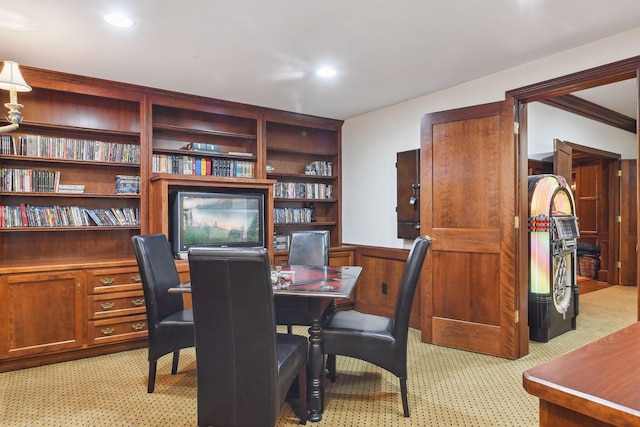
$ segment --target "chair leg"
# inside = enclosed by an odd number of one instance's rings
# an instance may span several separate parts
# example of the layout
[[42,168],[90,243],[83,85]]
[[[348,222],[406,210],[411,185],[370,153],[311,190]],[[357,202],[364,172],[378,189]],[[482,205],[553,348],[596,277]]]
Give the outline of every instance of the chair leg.
[[157,362],[155,361],[151,362],[150,360],[149,364],[148,385],[148,393],[153,393],[155,384]]
[[402,401],[404,414],[404,417],[409,417],[410,415],[408,405],[407,386],[406,379],[402,378],[400,378],[400,384]]
[[327,357],[326,364],[326,368],[328,372],[327,377],[333,382],[337,381],[336,380],[336,355],[334,354],[328,354]]
[[179,360],[179,350],[173,352],[173,358],[171,374],[174,375],[177,373]]
[[292,325],[288,324],[287,327],[287,332],[288,334],[292,334]]
[[300,424],[305,425],[307,421],[308,414],[307,413],[307,383],[306,378],[307,370],[307,366],[303,365],[299,370],[298,375],[298,388],[299,412]]

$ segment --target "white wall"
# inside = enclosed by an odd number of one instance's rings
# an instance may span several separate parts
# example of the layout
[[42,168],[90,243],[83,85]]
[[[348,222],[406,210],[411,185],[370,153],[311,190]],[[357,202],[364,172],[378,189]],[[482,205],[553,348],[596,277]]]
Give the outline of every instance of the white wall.
[[420,147],[420,119],[426,113],[502,100],[506,91],[518,88],[575,72],[640,55],[640,27],[633,30],[574,49],[435,93],[346,120],[343,127],[342,141],[343,167],[342,195],[343,205],[343,242],[347,243],[399,248],[406,247],[407,242],[396,237],[395,209],[396,203],[396,180],[395,161],[397,152]]
[[576,115],[535,101],[527,106],[528,121],[528,150],[529,154],[548,153],[553,151],[553,139],[556,138],[561,140],[620,154],[622,159],[637,159],[637,138],[635,134]]

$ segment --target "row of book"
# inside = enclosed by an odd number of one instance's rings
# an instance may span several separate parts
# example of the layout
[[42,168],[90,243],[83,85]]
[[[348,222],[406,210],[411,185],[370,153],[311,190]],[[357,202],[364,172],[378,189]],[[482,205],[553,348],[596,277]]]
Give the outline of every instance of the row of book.
[[312,208],[274,208],[274,223],[278,224],[293,223],[308,223],[312,222],[314,213]]
[[305,166],[305,174],[308,175],[331,176],[333,176],[332,162],[322,161],[313,161]]
[[236,177],[253,178],[255,175],[255,162],[246,160],[199,157],[186,155],[154,154],[152,158],[152,169],[153,173],[160,173],[190,175],[208,175],[222,177]]
[[4,134],[0,136],[0,154],[58,159],[95,161],[106,162],[140,164],[140,146],[135,144],[111,142],[73,138],[53,137],[38,135],[29,135],[17,136]]
[[274,186],[274,197],[277,198],[302,199],[333,199],[333,187],[331,184],[317,183],[306,183],[284,182],[277,182]]
[[31,192],[56,192],[60,181],[60,171],[30,169],[8,168],[0,168],[0,191]]
[[89,209],[78,206],[35,206],[22,204],[10,206],[0,206],[0,228],[41,227],[83,227],[95,225],[100,226],[136,226],[140,225],[138,208]]
[[136,226],[140,225],[139,212],[139,208],[111,208],[109,209],[100,209],[86,210],[88,214],[97,226]]

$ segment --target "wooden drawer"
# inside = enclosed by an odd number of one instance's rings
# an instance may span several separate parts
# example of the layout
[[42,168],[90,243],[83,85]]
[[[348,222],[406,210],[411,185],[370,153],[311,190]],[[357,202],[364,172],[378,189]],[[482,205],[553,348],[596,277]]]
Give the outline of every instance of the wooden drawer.
[[89,322],[88,333],[88,345],[94,345],[142,338],[147,336],[148,326],[146,315],[137,315],[133,316],[129,316],[112,319],[97,320]]
[[88,294],[94,294],[115,292],[130,291],[138,290],[142,289],[141,281],[141,277],[136,267],[123,267],[119,268],[96,269],[87,271],[87,290]]
[[93,295],[88,296],[88,319],[100,319],[119,316],[123,316],[146,313],[145,302],[142,289],[139,291],[121,292]]

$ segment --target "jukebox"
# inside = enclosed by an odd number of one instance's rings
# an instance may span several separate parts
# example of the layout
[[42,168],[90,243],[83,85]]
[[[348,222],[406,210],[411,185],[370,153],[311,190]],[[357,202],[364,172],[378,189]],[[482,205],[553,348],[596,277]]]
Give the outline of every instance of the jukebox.
[[576,251],[579,234],[573,196],[565,178],[561,176],[545,174],[528,177],[529,201],[529,252],[530,266],[529,271],[528,320],[530,331],[530,339],[539,342],[547,342],[554,337],[575,328],[578,312],[577,261]]

